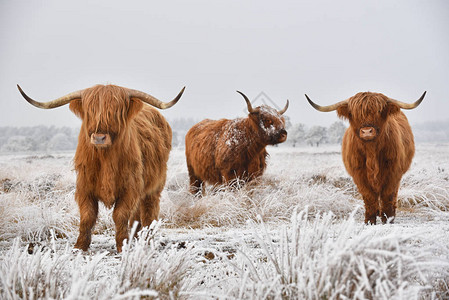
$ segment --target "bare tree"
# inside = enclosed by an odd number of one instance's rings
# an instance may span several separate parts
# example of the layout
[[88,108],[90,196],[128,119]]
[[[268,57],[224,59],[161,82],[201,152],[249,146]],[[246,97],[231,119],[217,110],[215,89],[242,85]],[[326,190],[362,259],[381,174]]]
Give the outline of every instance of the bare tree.
[[288,143],[292,145],[294,148],[298,144],[304,143],[305,142],[306,130],[305,125],[301,123],[299,123],[292,125],[288,130],[288,140],[287,138]]
[[347,128],[342,121],[337,121],[332,124],[329,127],[327,131],[328,138],[328,142],[330,143],[337,144],[341,144],[343,136]]
[[319,126],[314,126],[310,128],[310,129],[307,133],[305,139],[308,144],[312,146],[316,145],[317,147],[321,144],[327,142],[327,130],[325,127]]

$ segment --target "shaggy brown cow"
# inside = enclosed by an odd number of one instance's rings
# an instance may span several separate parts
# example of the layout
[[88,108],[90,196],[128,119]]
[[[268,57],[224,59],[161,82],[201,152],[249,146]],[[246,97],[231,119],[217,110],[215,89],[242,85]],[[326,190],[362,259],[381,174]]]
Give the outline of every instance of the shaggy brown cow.
[[288,108],[288,99],[285,107],[280,112],[266,105],[253,108],[248,98],[243,93],[236,91],[243,96],[247,104],[249,114],[247,118],[212,120],[206,119],[195,125],[187,132],[185,139],[187,164],[190,180],[190,190],[193,194],[205,192],[203,182],[207,181],[212,184],[219,184],[231,181],[237,178],[248,181],[262,175],[266,167],[267,145],[272,145],[284,142],[288,136],[285,127],[285,121],[282,115]]
[[409,168],[415,151],[413,135],[410,126],[406,117],[400,109],[412,109],[417,107],[424,98],[426,91],[417,102],[409,104],[394,100],[379,93],[364,92],[359,93],[348,99],[329,106],[319,106],[306,97],[310,104],[319,111],[327,112],[336,110],[339,117],[349,120],[350,125],[344,135],[342,143],[342,153],[343,161],[347,171],[352,177],[359,191],[362,195],[365,205],[365,223],[376,224],[376,216],[380,216],[383,223],[393,222],[396,212],[398,190],[402,176]]
[[172,131],[164,117],[155,109],[142,102],[164,110],[174,105],[181,98],[184,88],[172,102],[164,103],[143,92],[113,85],[98,85],[93,87],[78,91],[46,103],[37,102],[30,98],[18,87],[22,95],[28,102],[37,107],[47,109],[58,107],[70,103],[70,108],[82,121],[74,163],[77,176],[75,197],[80,211],[80,231],[75,247],[86,251],[91,243],[91,232],[98,216],[98,201],[102,201],[107,208],[114,207],[113,218],[116,228],[116,245],[119,253],[122,249],[123,240],[128,236],[128,222],[138,221],[141,226],[148,226],[158,218],[160,197],[166,178],[167,161],[171,147]]

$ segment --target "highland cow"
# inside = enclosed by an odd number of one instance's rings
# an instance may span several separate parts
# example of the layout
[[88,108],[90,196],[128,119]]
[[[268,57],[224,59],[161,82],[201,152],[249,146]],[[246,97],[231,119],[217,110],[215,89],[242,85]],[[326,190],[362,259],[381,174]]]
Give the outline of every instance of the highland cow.
[[404,173],[409,169],[415,151],[413,133],[406,117],[400,109],[415,109],[425,97],[426,92],[415,102],[410,104],[394,100],[380,93],[363,92],[359,93],[348,99],[329,106],[321,106],[314,103],[305,95],[310,104],[316,109],[323,112],[328,112],[336,110],[339,117],[349,120],[350,125],[344,135],[342,143],[342,158],[347,171],[352,177],[363,198],[365,206],[365,224],[376,224],[376,217],[380,216],[383,223],[393,222],[396,215],[397,197],[401,179]]
[[217,184],[229,183],[236,179],[240,179],[247,182],[262,175],[266,167],[267,145],[273,145],[284,142],[288,136],[285,127],[285,121],[282,116],[288,108],[288,99],[284,108],[280,111],[265,105],[253,108],[248,98],[242,93],[238,91],[245,99],[249,113],[248,117],[229,120],[230,119],[212,120],[206,119],[195,125],[187,132],[185,139],[185,147],[187,164],[190,181],[190,190],[193,194],[204,193],[204,183]]
[[48,109],[70,104],[70,108],[82,121],[74,162],[74,166],[77,174],[75,198],[80,210],[80,221],[79,234],[75,247],[86,251],[91,243],[92,230],[97,218],[99,200],[108,208],[114,207],[113,218],[116,230],[116,241],[117,251],[121,252],[124,239],[128,237],[128,225],[138,220],[140,226],[148,226],[158,218],[160,196],[166,180],[167,161],[171,147],[172,131],[164,117],[153,106],[163,110],[172,106],[181,98],[184,88],[172,102],[165,103],[143,92],[113,85],[96,85],[96,86],[75,92],[49,102],[37,102],[29,97],[18,87],[23,97],[31,104],[39,108]]

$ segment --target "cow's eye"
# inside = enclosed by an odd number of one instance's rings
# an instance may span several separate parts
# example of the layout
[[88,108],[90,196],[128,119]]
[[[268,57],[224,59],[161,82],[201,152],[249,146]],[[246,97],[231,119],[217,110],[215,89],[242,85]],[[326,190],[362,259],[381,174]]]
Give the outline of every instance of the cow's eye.
[[265,121],[265,126],[271,126],[273,124],[272,120],[268,120],[270,119],[266,120]]

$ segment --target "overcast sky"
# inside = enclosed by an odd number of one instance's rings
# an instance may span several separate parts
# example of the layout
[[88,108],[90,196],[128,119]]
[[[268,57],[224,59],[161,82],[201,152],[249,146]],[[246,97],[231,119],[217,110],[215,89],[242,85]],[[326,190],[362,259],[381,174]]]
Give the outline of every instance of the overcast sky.
[[186,91],[178,104],[162,113],[168,118],[189,117],[199,120],[206,118],[231,118],[244,115],[245,102],[236,90],[242,91],[251,99],[263,91],[282,108],[288,98],[291,104],[286,114],[296,123],[327,126],[338,119],[335,113],[320,113],[311,108],[304,97],[305,92],[317,103],[328,104],[343,100],[361,91],[376,91],[399,100],[411,102],[419,98],[424,91],[428,91],[427,97],[417,109],[405,112],[411,123],[449,119],[449,1],[382,0],[370,1],[297,1],[187,0],[173,1],[12,1],[0,0],[0,126],[66,125],[79,126],[80,122],[67,106],[51,110],[41,110],[30,105],[19,94],[15,84],[19,84],[35,100],[48,101],[73,91],[99,84],[114,84],[144,91],[164,101],[170,100],[186,85]]

